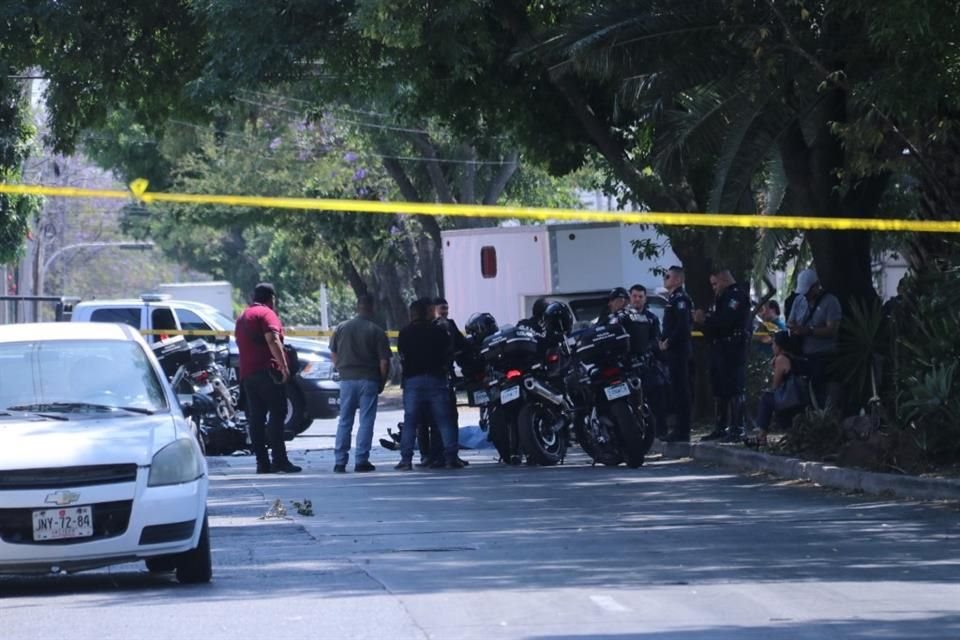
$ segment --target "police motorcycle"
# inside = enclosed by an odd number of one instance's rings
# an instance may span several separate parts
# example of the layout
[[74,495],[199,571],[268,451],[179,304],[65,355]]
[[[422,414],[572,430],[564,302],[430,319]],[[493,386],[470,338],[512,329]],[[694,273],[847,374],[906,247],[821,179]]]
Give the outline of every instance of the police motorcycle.
[[466,335],[465,346],[456,358],[462,377],[456,381],[456,389],[466,391],[468,405],[479,409],[479,427],[489,436],[490,423],[489,418],[491,402],[494,392],[488,379],[486,362],[481,354],[482,343],[488,337],[499,331],[499,327],[494,317],[487,312],[472,314],[463,328]]
[[195,423],[198,441],[206,455],[226,455],[238,450],[248,448],[247,426],[238,419],[237,406],[238,396],[227,387],[225,367],[228,355],[226,346],[212,346],[202,339],[188,342],[181,335],[153,343],[152,348],[164,372],[170,380],[171,385]]
[[578,419],[574,427],[578,444],[594,461],[614,467],[624,461],[631,469],[641,466],[652,444],[655,433],[653,416],[645,401],[638,367],[642,365],[634,358],[630,348],[631,335],[622,324],[593,326],[576,335],[573,353],[576,363],[575,371],[567,378],[569,393],[577,407]]
[[[551,304],[544,313],[545,332],[539,333],[528,326],[505,327],[483,340],[481,354],[488,366],[489,384],[489,437],[505,462],[517,465],[525,454],[528,463],[549,466],[563,462],[568,447],[571,404],[565,396],[562,383],[562,372],[567,360],[563,337],[572,323],[572,315],[564,304],[556,303],[554,316],[548,314]],[[565,324],[560,316],[566,317]]]

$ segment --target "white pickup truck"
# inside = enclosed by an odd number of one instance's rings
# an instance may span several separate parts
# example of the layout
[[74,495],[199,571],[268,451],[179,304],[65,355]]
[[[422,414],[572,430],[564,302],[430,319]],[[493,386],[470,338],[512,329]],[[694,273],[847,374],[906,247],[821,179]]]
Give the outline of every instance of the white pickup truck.
[[[111,322],[127,324],[139,330],[234,331],[234,321],[210,305],[174,299],[165,294],[145,294],[136,299],[92,300],[74,304],[70,320],[74,322]],[[308,428],[314,419],[334,417],[339,413],[339,387],[338,378],[326,343],[313,339],[289,337],[284,341],[297,349],[301,368],[288,387],[288,407],[285,428],[288,437],[301,433]],[[232,366],[228,368],[228,384],[236,384],[237,346],[232,336],[229,340]],[[160,338],[152,334],[144,337],[151,343]]]

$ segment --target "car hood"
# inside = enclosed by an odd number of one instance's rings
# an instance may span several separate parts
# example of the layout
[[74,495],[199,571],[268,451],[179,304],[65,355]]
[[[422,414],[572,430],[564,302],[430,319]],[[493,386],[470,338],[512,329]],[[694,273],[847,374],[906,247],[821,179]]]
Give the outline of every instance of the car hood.
[[154,454],[177,437],[179,431],[174,417],[168,413],[151,416],[132,414],[110,414],[110,417],[84,414],[66,414],[69,420],[46,419],[25,414],[0,416],[0,470],[8,470],[106,464],[135,463],[142,466],[150,464]]

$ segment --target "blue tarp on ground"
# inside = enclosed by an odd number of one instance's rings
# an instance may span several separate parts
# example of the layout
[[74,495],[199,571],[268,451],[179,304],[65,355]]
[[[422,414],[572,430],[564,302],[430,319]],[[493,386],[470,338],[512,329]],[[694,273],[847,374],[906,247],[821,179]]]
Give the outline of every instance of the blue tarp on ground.
[[464,426],[459,429],[459,444],[461,448],[470,449],[490,449],[494,448],[493,444],[487,439],[487,433],[478,426]]

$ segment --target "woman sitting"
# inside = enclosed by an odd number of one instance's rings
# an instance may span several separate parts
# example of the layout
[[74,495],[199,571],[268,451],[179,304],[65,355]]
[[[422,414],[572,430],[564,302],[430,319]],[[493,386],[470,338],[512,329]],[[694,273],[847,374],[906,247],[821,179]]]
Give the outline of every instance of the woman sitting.
[[803,404],[800,391],[805,386],[801,384],[797,385],[797,389],[787,389],[788,384],[795,384],[799,381],[791,381],[794,355],[789,352],[790,337],[787,331],[780,331],[773,335],[773,356],[772,363],[773,373],[770,389],[763,392],[759,400],[756,422],[756,429],[748,444],[756,446],[765,446],[770,424],[776,412],[792,412],[802,408]]

